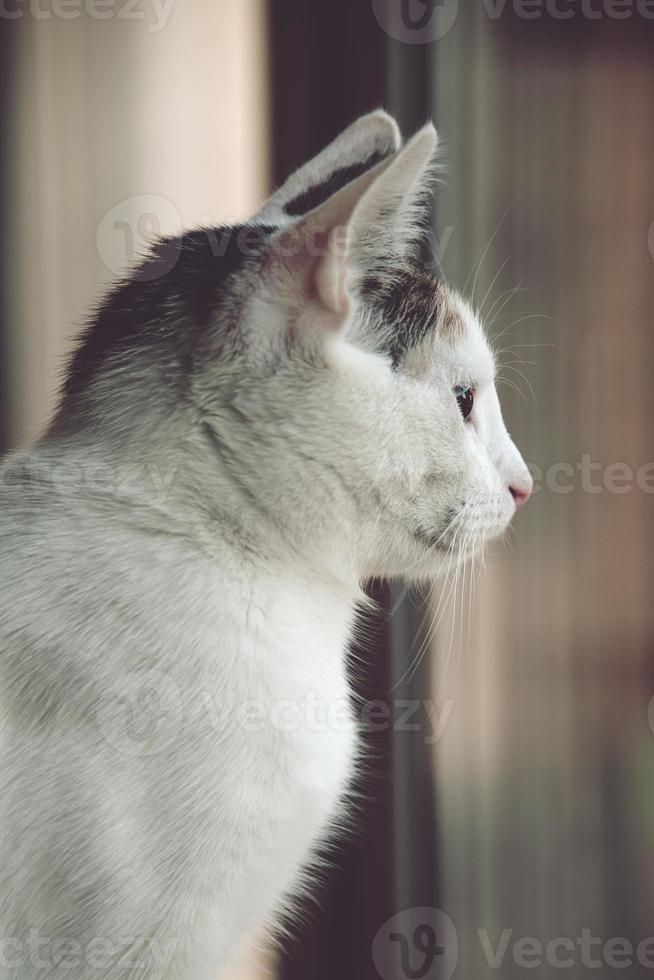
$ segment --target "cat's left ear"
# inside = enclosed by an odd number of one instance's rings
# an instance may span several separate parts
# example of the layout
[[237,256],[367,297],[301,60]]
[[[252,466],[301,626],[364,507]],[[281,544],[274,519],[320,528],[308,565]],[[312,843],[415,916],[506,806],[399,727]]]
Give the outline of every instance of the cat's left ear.
[[353,180],[396,152],[401,146],[401,136],[397,123],[385,110],[378,109],[359,118],[338,135],[334,140],[317,155],[295,171],[264,205],[255,217],[256,222],[285,225],[314,210],[340,189]]
[[271,262],[278,285],[290,298],[301,293],[304,304],[316,314],[326,314],[321,320],[335,324],[343,323],[370,281],[391,277],[410,256],[424,236],[426,219],[431,209],[432,180],[437,142],[437,134],[432,124],[428,124],[393,155],[352,181],[291,227],[279,231],[271,242]]

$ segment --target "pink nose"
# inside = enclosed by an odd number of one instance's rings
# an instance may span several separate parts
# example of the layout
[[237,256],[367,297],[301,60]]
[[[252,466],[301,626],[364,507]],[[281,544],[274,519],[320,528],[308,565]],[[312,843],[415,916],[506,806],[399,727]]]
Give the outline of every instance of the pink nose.
[[519,485],[511,486],[509,488],[511,494],[514,499],[517,509],[521,508],[528,500],[532,491],[532,484],[523,483]]

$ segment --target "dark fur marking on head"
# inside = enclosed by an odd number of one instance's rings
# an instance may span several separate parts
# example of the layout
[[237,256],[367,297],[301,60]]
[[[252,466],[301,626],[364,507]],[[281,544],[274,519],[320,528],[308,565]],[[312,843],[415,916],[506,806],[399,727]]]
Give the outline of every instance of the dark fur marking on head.
[[284,205],[284,212],[290,216],[297,217],[306,214],[322,204],[343,187],[369,170],[388,155],[378,152],[373,152],[365,161],[335,170],[323,183],[314,186],[301,193]]
[[394,368],[399,365],[409,349],[417,345],[437,327],[443,298],[443,289],[439,280],[428,270],[416,267],[406,271],[400,271],[389,280],[370,277],[363,281],[363,292],[367,301],[386,323],[392,327],[387,351],[390,355]]
[[[194,352],[214,319],[227,285],[234,274],[250,263],[256,262],[273,228],[243,225],[229,228],[208,228],[161,240],[129,278],[115,287],[103,301],[81,339],[71,362],[63,391],[64,399],[83,393],[103,369],[127,365],[134,354],[144,352],[164,370],[172,370],[172,360],[186,370],[192,365]],[[242,243],[247,233],[247,249]]]

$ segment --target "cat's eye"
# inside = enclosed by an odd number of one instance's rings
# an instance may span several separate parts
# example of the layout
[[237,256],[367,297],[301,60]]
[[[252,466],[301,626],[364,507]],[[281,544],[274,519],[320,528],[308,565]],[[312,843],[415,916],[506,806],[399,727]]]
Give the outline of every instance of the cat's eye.
[[455,387],[454,391],[460,411],[464,421],[468,420],[471,414],[474,402],[474,391],[472,387],[462,385]]

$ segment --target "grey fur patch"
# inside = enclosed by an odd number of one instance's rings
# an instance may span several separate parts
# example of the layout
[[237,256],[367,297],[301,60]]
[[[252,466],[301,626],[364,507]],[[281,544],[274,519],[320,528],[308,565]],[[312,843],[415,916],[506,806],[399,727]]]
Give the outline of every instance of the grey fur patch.
[[450,333],[463,329],[460,319],[451,311],[444,310],[446,292],[440,280],[426,268],[414,266],[396,273],[391,279],[368,277],[363,284],[364,296],[375,313],[393,329],[388,334],[386,347],[395,368],[400,364],[410,349],[418,345],[436,329]]

